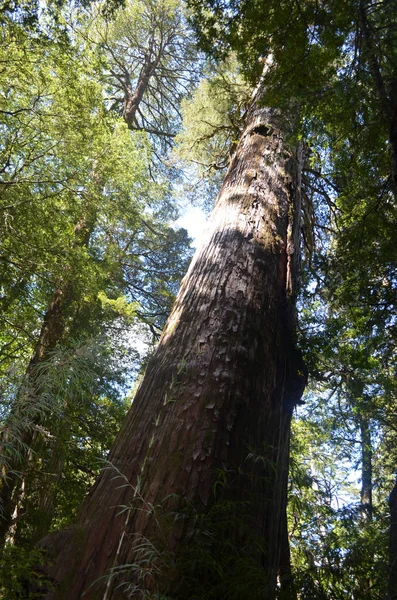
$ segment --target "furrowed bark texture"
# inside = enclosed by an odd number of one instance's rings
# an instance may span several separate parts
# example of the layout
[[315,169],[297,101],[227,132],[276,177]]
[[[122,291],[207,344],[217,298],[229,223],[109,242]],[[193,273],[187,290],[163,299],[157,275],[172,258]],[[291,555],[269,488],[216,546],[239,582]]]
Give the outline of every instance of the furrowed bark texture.
[[[158,532],[149,505],[162,503],[171,493],[173,509],[186,501],[199,512],[206,512],[214,501],[214,488],[219,472],[227,473],[232,482],[226,493],[231,501],[248,501],[254,528],[264,536],[265,552],[258,559],[264,565],[268,587],[265,597],[271,599],[280,561],[280,546],[285,508],[290,420],[293,406],[301,397],[305,380],[294,346],[294,296],[299,265],[300,177],[302,149],[290,154],[285,148],[278,118],[266,110],[253,107],[220,193],[202,247],[198,250],[186,275],[155,355],[150,362],[129,414],[110,454],[109,461],[114,467],[103,471],[83,506],[78,526],[70,534],[52,571],[55,580],[61,582],[56,597],[71,600],[100,598],[104,600],[124,597],[123,592],[103,577],[112,567],[134,562],[134,543],[137,539],[166,537],[169,550],[175,551],[187,541],[188,525],[185,521],[168,522],[166,531]],[[121,513],[121,508],[138,499],[138,508]],[[50,538],[42,542],[49,549],[58,545],[58,538]]]

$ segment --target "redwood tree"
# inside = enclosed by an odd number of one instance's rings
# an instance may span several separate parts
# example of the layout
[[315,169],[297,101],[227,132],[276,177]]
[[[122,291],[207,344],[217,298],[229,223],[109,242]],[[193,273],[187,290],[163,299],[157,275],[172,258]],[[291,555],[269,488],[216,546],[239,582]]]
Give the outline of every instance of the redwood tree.
[[[282,546],[288,463],[289,428],[293,405],[300,399],[305,383],[304,366],[294,344],[295,303],[300,243],[300,183],[304,147],[290,148],[283,138],[291,117],[261,107],[258,97],[251,106],[245,127],[221,189],[203,243],[197,251],[182,285],[156,352],[150,362],[131,409],[109,456],[109,467],[103,470],[82,508],[77,526],[69,531],[51,535],[42,543],[56,558],[51,570],[61,599],[127,597],[129,592],[147,589],[177,597],[192,598],[191,582],[178,569],[184,552],[188,552],[197,521],[222,501],[231,509],[236,505],[245,522],[222,532],[227,544],[243,549],[249,543],[243,531],[256,532],[265,542],[256,548],[253,559],[261,570],[262,584],[257,597],[274,596]],[[162,567],[136,569],[148,548],[172,559]],[[199,578],[204,591],[208,574],[204,569]],[[250,572],[245,572],[245,584],[249,584]],[[243,597],[241,590],[228,597]],[[225,597],[221,587],[215,597]],[[162,518],[156,516],[161,506]]]

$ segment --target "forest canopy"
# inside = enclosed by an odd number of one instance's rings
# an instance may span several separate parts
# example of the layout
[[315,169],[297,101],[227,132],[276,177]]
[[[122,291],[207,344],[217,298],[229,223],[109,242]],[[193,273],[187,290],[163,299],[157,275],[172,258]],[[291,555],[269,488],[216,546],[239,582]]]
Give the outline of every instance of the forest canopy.
[[[219,599],[333,599],[376,600],[397,598],[396,370],[397,214],[397,6],[395,1],[227,0],[145,0],[64,2],[3,2],[0,8],[1,37],[0,82],[0,450],[1,598],[76,598]],[[192,253],[186,231],[175,226],[182,197],[214,210],[207,230],[187,272]]]

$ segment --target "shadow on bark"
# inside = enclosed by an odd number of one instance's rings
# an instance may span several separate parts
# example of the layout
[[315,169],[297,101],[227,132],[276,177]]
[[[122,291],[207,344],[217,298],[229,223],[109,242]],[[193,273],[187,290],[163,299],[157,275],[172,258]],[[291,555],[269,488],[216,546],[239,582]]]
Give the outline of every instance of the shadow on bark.
[[[306,380],[306,373],[300,353],[295,349],[295,300],[299,259],[301,146],[293,153],[284,148],[282,134],[275,124],[269,126],[270,112],[254,106],[224,182],[201,247],[196,253],[184,279],[156,352],[149,364],[131,409],[110,453],[109,462],[125,479],[121,485],[116,484],[112,471],[104,470],[83,505],[76,529],[64,545],[60,556],[53,552],[55,562],[50,572],[60,584],[56,598],[113,600],[129,596],[118,589],[115,581],[100,578],[121,566],[136,564],[135,539],[156,546],[156,531],[151,511],[130,508],[138,492],[148,506],[156,507],[167,498],[173,498],[172,511],[178,513],[188,505],[200,519],[210,519],[219,503],[214,498],[219,473],[226,473],[229,479],[223,491],[221,503],[227,502],[235,517],[235,507],[245,507],[252,540],[261,539],[261,547],[252,542],[253,565],[263,574],[260,596],[274,599],[280,562],[287,487],[290,421],[293,407],[300,399]],[[172,554],[175,564],[190,552],[189,537],[196,521],[193,517],[168,521],[163,552]],[[239,526],[225,526],[223,547],[230,549],[230,580],[239,571],[234,547]],[[209,598],[222,597],[218,589],[215,597],[213,575],[205,569],[199,571],[202,589],[208,589]],[[222,536],[208,528],[208,537],[215,545],[207,555],[213,557],[215,574],[219,571],[215,557]],[[166,576],[169,585],[190,579],[169,569]],[[238,542],[240,550],[249,546],[243,533]],[[50,549],[52,541],[50,536],[42,545]],[[246,593],[238,595],[236,585],[235,598],[246,599]],[[99,589],[91,588],[93,581],[99,581]],[[249,587],[249,567],[244,570]]]

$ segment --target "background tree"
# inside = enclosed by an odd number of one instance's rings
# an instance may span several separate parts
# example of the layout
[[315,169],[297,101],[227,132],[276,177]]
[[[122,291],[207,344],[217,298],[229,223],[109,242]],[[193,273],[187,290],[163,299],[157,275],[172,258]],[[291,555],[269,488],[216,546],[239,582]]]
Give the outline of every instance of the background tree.
[[112,108],[122,115],[130,130],[143,130],[150,134],[155,142],[163,142],[160,150],[167,151],[172,145],[172,141],[180,125],[180,104],[182,99],[189,94],[197,80],[200,70],[197,65],[197,51],[186,21],[183,4],[178,0],[163,0],[159,3],[148,0],[142,0],[127,3],[124,10],[118,12],[112,21],[96,20],[90,33],[107,56],[107,69],[106,80],[108,87],[109,100],[112,104]]

